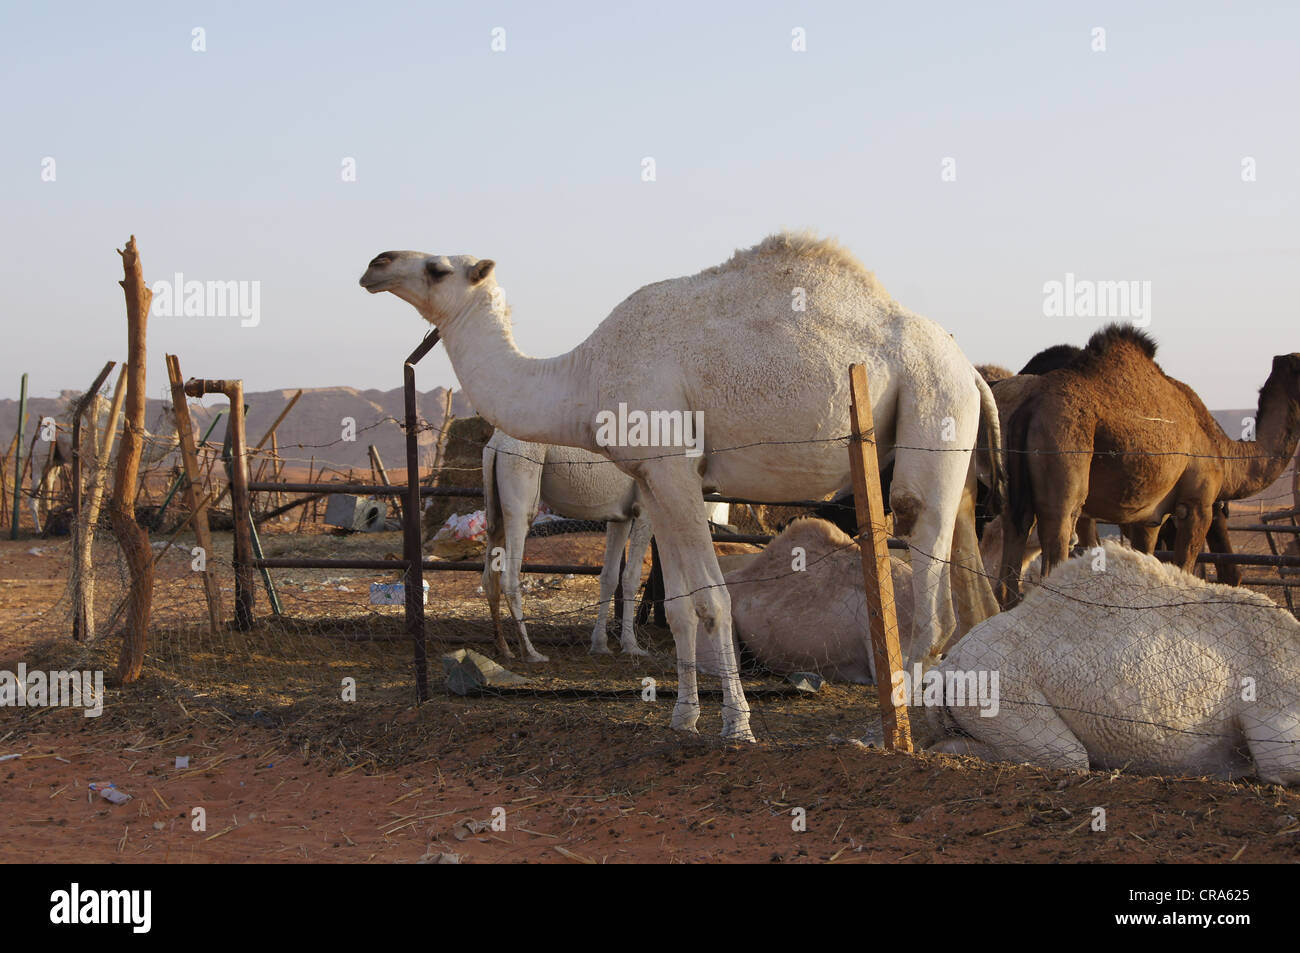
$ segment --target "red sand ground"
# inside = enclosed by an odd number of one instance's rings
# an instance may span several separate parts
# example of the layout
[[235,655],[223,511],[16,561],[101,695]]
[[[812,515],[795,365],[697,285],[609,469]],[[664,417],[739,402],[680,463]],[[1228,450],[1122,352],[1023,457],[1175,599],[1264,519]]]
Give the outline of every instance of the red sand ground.
[[[489,699],[433,701],[420,710],[395,706],[372,727],[396,739],[425,729],[420,749],[399,767],[343,766],[334,752],[314,750],[288,733],[235,722],[222,712],[165,702],[154,727],[142,729],[64,709],[0,710],[0,753],[23,756],[0,764],[0,816],[5,819],[0,861],[126,862],[297,861],[408,862],[445,852],[469,862],[687,862],[710,861],[841,863],[910,861],[1295,862],[1300,859],[1300,792],[1271,786],[1097,773],[1081,776],[925,754],[907,756],[832,744],[725,746],[710,738],[683,738],[660,726],[583,722],[578,702],[561,718],[540,706],[525,719]],[[27,648],[21,624],[53,603],[63,591],[66,543],[27,540],[0,543],[0,667],[10,668]],[[118,807],[87,793],[90,781],[111,781],[134,798]],[[490,821],[497,807],[504,808],[504,830],[469,830],[465,822]],[[806,809],[807,831],[792,830],[792,808]],[[1091,830],[1096,807],[1106,808],[1106,831]],[[206,830],[191,829],[194,807],[206,810]],[[176,755],[191,755],[191,769],[175,769]]]

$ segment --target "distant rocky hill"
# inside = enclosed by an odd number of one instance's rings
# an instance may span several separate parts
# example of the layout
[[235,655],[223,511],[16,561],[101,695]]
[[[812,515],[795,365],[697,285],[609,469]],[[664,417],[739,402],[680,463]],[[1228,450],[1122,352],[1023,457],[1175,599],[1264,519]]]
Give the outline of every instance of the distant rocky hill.
[[[398,470],[405,468],[405,434],[398,422],[405,418],[403,389],[362,391],[349,387],[307,388],[277,431],[280,453],[292,467],[299,464],[304,470],[312,459],[345,472],[350,467],[369,473],[368,446],[374,443],[387,469]],[[294,389],[246,393],[248,440],[255,445],[294,395]],[[433,427],[419,434],[422,465],[429,466],[442,419],[446,388],[437,388],[417,396],[417,413]],[[51,416],[63,421],[72,402],[80,396],[78,391],[64,390],[58,398],[29,398],[25,440],[29,445],[42,417]],[[18,400],[0,399],[0,452],[9,447],[17,424]],[[147,400],[147,426],[156,433],[170,430],[166,420],[171,401]],[[209,409],[191,401],[191,411],[200,437],[216,413],[224,408],[224,400]],[[474,412],[461,391],[453,394],[453,416],[467,416]],[[345,417],[355,421],[355,441],[343,439]],[[225,437],[224,416],[209,440],[220,443]]]

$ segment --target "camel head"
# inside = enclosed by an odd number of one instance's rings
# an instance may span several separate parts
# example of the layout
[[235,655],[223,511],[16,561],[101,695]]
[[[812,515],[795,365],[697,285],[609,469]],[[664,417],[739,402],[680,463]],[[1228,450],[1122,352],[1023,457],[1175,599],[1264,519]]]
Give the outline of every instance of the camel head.
[[372,260],[360,280],[360,285],[371,293],[388,291],[415,307],[428,322],[444,329],[447,322],[476,305],[490,300],[495,281],[491,276],[495,262],[467,256],[442,256],[413,251],[385,251]]
[[1260,391],[1260,427],[1265,411],[1277,403],[1286,408],[1288,430],[1300,423],[1300,353],[1274,356],[1269,376]]

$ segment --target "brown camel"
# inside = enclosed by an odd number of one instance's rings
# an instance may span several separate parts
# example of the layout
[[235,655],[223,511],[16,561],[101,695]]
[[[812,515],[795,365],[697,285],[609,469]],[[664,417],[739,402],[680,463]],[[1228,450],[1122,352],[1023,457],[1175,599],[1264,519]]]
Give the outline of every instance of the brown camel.
[[1260,392],[1255,441],[1231,441],[1190,387],[1165,375],[1154,359],[1156,343],[1140,329],[1112,324],[1093,335],[1084,351],[1066,366],[1044,375],[1006,425],[1012,530],[1004,547],[998,590],[999,599],[1006,607],[1018,599],[1018,572],[1026,538],[1036,518],[1042,543],[1044,576],[1067,557],[1072,530],[1079,517],[1134,526],[1130,534],[1138,548],[1153,549],[1159,524],[1170,514],[1176,520],[1175,560],[1190,573],[1213,521],[1216,501],[1246,498],[1272,483],[1282,473],[1300,441],[1300,353],[1274,357],[1270,375]]

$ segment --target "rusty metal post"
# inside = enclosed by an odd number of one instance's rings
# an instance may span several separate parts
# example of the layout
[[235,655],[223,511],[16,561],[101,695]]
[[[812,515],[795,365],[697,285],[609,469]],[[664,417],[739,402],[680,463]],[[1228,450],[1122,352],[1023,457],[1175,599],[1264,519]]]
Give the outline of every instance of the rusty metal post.
[[407,631],[412,640],[417,703],[423,703],[428,697],[428,672],[423,595],[423,566],[421,540],[421,489],[419,481],[418,437],[419,423],[414,367],[439,341],[440,333],[434,328],[403,364],[407,470],[407,495],[403,510],[404,556],[407,565],[405,577],[405,610]]
[[249,487],[248,450],[246,437],[243,388],[242,380],[194,380],[187,382],[184,389],[187,396],[201,397],[209,393],[221,393],[230,400],[229,436],[231,449],[230,480],[234,543],[233,567],[235,574],[235,626],[239,631],[252,628],[255,591],[251,513]]

